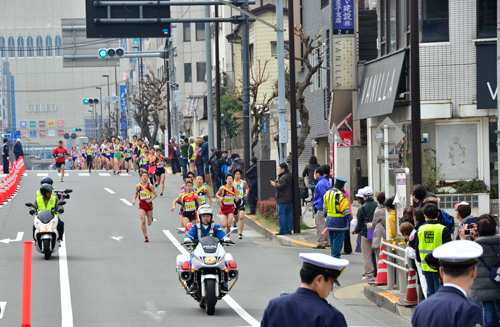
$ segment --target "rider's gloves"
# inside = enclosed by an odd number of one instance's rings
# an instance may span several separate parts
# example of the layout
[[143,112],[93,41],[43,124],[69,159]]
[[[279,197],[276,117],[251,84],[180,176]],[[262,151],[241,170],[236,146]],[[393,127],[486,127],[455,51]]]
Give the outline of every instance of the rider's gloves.
[[60,208],[56,211],[59,211],[57,212],[61,214],[64,213],[64,209],[62,208]]
[[193,241],[191,239],[187,238],[185,238],[183,242],[184,243],[190,243]]
[[30,209],[29,213],[30,215],[34,215],[36,212],[37,211],[33,208],[31,209]]

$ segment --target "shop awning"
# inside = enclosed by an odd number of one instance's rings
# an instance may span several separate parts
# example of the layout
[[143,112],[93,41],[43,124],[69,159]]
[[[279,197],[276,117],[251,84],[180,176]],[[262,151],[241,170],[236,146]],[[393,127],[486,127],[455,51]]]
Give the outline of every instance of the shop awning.
[[372,61],[365,64],[363,72],[361,87],[358,96],[356,110],[354,113],[354,120],[358,120],[363,119],[390,114],[393,110],[403,65],[406,54],[406,49],[405,49]]

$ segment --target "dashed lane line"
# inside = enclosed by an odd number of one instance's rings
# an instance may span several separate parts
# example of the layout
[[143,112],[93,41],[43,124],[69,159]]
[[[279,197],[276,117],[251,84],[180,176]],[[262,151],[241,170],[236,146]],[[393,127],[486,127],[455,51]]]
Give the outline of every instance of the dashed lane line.
[[88,173],[78,173],[79,176],[90,176],[90,174]]
[[[258,321],[249,314],[228,294],[223,299],[237,314],[253,327],[257,327],[261,325],[259,321]],[[182,246],[177,239],[173,236],[171,232],[167,230],[162,230],[176,248],[183,254],[189,256],[189,252],[184,248]]]
[[106,191],[112,194],[117,194],[115,192],[108,188],[104,188]]
[[[69,174],[65,172],[64,176],[66,177],[70,175]],[[58,173],[58,176],[61,177],[61,173]]]
[[37,173],[37,176],[40,176],[38,177],[43,176],[48,176],[48,173]]
[[129,206],[133,206],[132,203],[131,203],[125,199],[121,198],[120,200],[125,203],[125,204]]
[[110,176],[110,174],[108,173],[99,173],[99,176]]

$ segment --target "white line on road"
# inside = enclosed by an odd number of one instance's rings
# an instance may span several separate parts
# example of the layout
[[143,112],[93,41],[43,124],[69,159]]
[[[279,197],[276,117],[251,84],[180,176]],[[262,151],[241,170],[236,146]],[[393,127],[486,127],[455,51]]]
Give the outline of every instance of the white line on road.
[[37,176],[48,176],[48,173],[37,173]]
[[90,174],[88,173],[79,173],[79,176],[90,176]]
[[[66,177],[70,175],[69,174],[65,172],[64,176]],[[58,173],[59,178],[61,175],[61,173]]]
[[59,249],[59,263],[60,279],[61,301],[62,327],[73,327],[73,318],[70,288],[68,268],[67,259],[66,244],[66,240],[62,241],[62,245]]
[[106,191],[112,194],[115,194],[115,192],[108,188],[104,188]]
[[121,198],[120,200],[129,206],[133,206],[132,203],[129,202],[125,199]]
[[[257,327],[261,325],[261,324],[243,309],[230,295],[226,295],[223,299],[237,314],[253,327]],[[182,246],[176,238],[172,234],[169,230],[162,230],[176,248],[184,255],[190,256],[188,251],[184,248]]]
[[120,174],[120,176],[131,176],[131,175],[127,173],[124,173]]
[[7,302],[0,302],[0,319],[2,319],[5,312],[5,309]]
[[100,176],[110,176],[110,174],[108,173],[99,173]]

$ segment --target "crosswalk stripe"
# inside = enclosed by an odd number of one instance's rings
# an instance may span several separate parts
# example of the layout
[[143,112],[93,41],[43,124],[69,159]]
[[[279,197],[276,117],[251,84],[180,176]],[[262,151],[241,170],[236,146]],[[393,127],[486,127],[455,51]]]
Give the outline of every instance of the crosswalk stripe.
[[37,173],[37,176],[48,176],[48,173]]
[[[65,172],[65,177],[69,176],[69,174]],[[61,175],[61,173],[58,173],[59,178]]]
[[110,174],[108,173],[99,173],[100,176],[110,176]]
[[90,176],[90,174],[88,173],[79,173],[79,176]]

